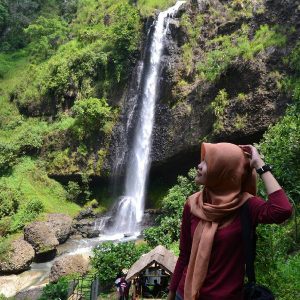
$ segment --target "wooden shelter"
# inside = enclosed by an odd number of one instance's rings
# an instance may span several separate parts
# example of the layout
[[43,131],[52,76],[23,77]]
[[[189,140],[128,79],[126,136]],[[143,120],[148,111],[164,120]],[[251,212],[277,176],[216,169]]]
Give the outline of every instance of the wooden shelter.
[[167,288],[170,277],[173,273],[176,264],[177,258],[172,252],[160,245],[155,248],[146,254],[142,255],[132,266],[129,270],[127,274],[126,279],[128,282],[131,281],[133,289],[133,298],[135,299],[137,295],[142,295],[143,297],[147,297],[147,293],[153,297],[163,293]]

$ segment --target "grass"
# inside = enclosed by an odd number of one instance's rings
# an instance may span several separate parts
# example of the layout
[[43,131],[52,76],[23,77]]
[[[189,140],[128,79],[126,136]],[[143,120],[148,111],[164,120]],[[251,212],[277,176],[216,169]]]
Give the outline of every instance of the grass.
[[54,180],[49,178],[44,170],[32,159],[28,157],[25,157],[13,168],[11,176],[0,178],[0,182],[3,181],[11,185],[18,186],[24,197],[22,205],[29,202],[31,200],[38,199],[43,203],[46,213],[64,213],[71,216],[75,216],[80,210],[80,206],[74,203],[66,201],[66,193],[63,187],[59,183]]
[[197,64],[197,70],[202,79],[210,81],[213,81],[219,78],[220,74],[224,72],[227,68],[236,58],[240,57],[247,61],[251,60],[259,53],[264,51],[269,47],[283,47],[286,42],[286,35],[280,32],[279,26],[271,28],[267,25],[261,25],[259,29],[255,33],[254,37],[250,40],[248,36],[249,34],[249,26],[244,24],[240,29],[230,35],[219,36],[208,43],[213,49],[207,53],[203,60]]
[[20,51],[9,53],[0,53],[0,96],[8,95],[7,93],[12,91],[17,84],[21,81],[26,72],[29,65],[29,58],[28,54],[26,50],[18,50]]
[[176,0],[162,0],[164,1],[158,0],[140,0],[142,1],[137,1],[137,6],[142,16],[146,16],[153,15],[155,12],[155,10],[159,10],[161,11],[165,10],[169,7],[170,7],[176,3]]
[[237,114],[234,121],[234,125],[237,130],[241,130],[241,129],[245,128],[245,127],[247,123],[247,114],[243,116],[242,116],[239,114]]

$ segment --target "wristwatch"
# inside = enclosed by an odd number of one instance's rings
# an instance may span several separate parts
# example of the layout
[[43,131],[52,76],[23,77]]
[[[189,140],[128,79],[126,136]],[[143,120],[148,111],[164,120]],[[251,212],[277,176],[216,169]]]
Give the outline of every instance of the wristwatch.
[[267,172],[272,170],[272,167],[271,166],[266,164],[267,165],[264,165],[260,168],[256,169],[256,172],[260,175],[261,175]]

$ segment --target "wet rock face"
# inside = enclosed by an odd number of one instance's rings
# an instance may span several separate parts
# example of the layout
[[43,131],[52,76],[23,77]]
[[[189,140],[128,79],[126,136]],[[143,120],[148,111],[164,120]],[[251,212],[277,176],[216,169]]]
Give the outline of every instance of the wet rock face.
[[49,277],[50,282],[57,282],[60,277],[72,274],[85,274],[88,270],[89,260],[83,256],[81,255],[74,255],[70,256],[65,256],[61,257],[56,260],[51,268],[50,274]]
[[79,212],[78,217],[77,215],[76,220],[78,220],[78,221],[83,219],[90,218],[95,218],[95,214],[92,208],[91,209],[90,207],[86,209]]
[[60,244],[65,242],[68,239],[70,235],[72,223],[72,219],[71,217],[64,214],[49,214],[48,217],[47,223],[54,231],[54,233]]
[[19,239],[12,242],[11,248],[7,255],[5,260],[4,261],[0,261],[0,275],[6,274],[19,273],[21,272],[29,269],[34,257],[35,253],[33,247],[27,242],[22,239]]
[[[239,61],[234,64],[213,84],[208,84],[196,87],[193,92],[188,95],[186,101],[182,102],[171,108],[165,103],[158,103],[156,110],[156,121],[154,131],[154,138],[152,150],[152,160],[154,165],[159,165],[170,160],[180,153],[184,156],[190,153],[198,153],[200,148],[200,139],[206,136],[210,136],[210,140],[215,142],[224,140],[232,142],[254,142],[259,140],[265,130],[279,118],[283,113],[288,100],[277,91],[275,81],[266,70],[266,66],[264,62],[260,61],[248,63]],[[223,88],[228,93],[229,103],[226,108],[222,122],[223,129],[218,132],[214,132],[213,126],[216,121],[213,111],[210,108],[210,104]],[[239,94],[243,93],[245,99],[239,100]]]
[[33,222],[25,227],[24,230],[24,239],[33,246],[33,247],[35,251],[36,255],[48,255],[46,254],[54,251],[59,244],[59,242],[57,238],[53,229],[45,222]]
[[75,235],[80,235],[84,238],[91,238],[98,237],[100,233],[100,231],[99,230],[95,228],[95,220],[93,219],[82,219],[78,221],[75,221],[72,226],[73,227],[72,232]]

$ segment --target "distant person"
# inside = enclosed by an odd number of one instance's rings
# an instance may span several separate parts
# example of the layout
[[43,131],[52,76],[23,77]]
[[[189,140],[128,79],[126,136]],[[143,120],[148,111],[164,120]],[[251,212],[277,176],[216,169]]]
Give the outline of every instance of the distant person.
[[118,288],[119,298],[117,299],[122,300],[128,300],[129,296],[129,285],[125,279],[125,278],[123,275],[120,279],[120,281],[118,283]]
[[[270,167],[264,163],[257,150],[254,146],[248,145],[239,146],[228,143],[213,144],[209,143],[203,143],[201,149],[201,162],[198,166],[195,182],[204,186],[203,191],[196,193],[189,197],[184,206],[180,238],[180,254],[172,278],[169,289],[168,300],[178,299],[191,300],[243,300],[243,287],[245,271],[245,261],[241,222],[241,207],[247,201],[253,228],[259,223],[281,223],[290,217],[292,213],[292,207],[285,193],[272,174]],[[268,195],[268,202],[256,196],[256,172],[260,175]]]
[[121,272],[119,272],[116,277],[116,279],[114,283],[118,294],[119,296],[119,284],[123,275]]

